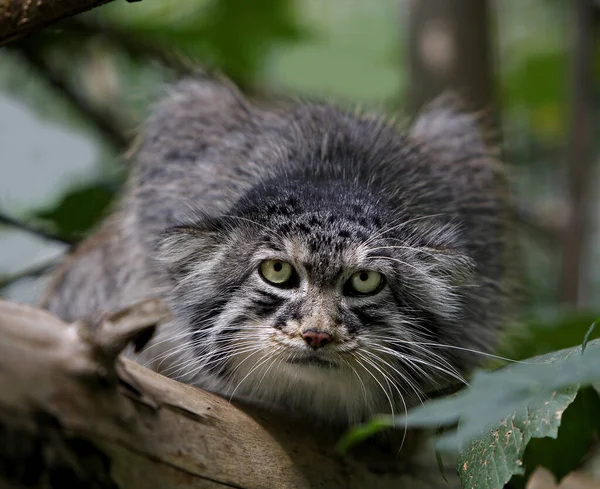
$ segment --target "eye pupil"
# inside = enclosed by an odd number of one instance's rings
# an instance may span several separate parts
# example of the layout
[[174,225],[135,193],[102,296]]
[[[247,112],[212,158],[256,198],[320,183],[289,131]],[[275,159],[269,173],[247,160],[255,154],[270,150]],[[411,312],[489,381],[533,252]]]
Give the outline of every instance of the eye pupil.
[[359,277],[361,281],[367,281],[369,277],[368,273],[366,272],[361,272]]
[[275,262],[273,266],[274,271],[279,272],[283,269],[283,266],[281,262]]

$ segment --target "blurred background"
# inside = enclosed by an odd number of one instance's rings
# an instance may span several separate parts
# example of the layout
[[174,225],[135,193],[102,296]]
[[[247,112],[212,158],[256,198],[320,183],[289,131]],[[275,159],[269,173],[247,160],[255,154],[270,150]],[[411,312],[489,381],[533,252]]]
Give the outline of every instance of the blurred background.
[[196,68],[220,71],[235,81],[245,93],[258,98],[281,95],[329,100],[346,107],[380,111],[401,120],[412,118],[422,104],[449,88],[461,93],[471,111],[486,109],[488,128],[512,174],[515,199],[513,213],[519,224],[514,237],[522,246],[521,324],[530,334],[509,350],[512,357],[524,357],[578,343],[600,311],[600,203],[598,158],[600,67],[598,35],[600,2],[585,0],[166,0],[131,3],[117,1],[50,27],[29,38],[8,45],[0,50],[0,296],[35,303],[47,281],[44,274],[108,212],[127,174],[126,153],[140,124],[167,83]]

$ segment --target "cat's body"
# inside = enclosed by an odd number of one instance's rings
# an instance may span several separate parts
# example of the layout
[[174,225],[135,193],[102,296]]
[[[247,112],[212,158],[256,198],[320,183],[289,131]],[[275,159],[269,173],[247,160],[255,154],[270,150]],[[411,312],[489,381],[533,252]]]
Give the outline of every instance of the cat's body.
[[169,375],[220,393],[283,406],[328,423],[351,424],[379,412],[401,412],[436,383],[456,379],[479,359],[465,349],[488,351],[496,339],[505,306],[503,284],[506,275],[507,223],[502,173],[483,142],[471,117],[438,105],[419,118],[410,131],[402,133],[378,118],[354,116],[326,105],[301,105],[269,112],[249,105],[232,87],[206,80],[187,80],[176,86],[159,106],[145,128],[128,189],[119,209],[58,271],[46,305],[68,321],[120,308],[156,294],[167,299],[176,319],[162,329],[137,360]]

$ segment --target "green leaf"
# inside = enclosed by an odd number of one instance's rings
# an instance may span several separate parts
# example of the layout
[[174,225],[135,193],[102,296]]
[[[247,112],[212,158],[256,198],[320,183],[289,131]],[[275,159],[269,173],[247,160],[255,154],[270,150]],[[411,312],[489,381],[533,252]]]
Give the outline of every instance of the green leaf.
[[[394,417],[396,426],[436,428],[440,425],[459,424],[456,430],[441,437],[437,442],[440,449],[460,449],[458,470],[464,487],[483,489],[503,487],[514,475],[525,474],[525,451],[531,439],[548,437],[556,439],[564,412],[575,400],[580,384],[587,385],[600,379],[600,340],[589,342],[587,354],[581,355],[579,346],[545,355],[492,372],[480,372],[474,376],[471,387],[451,396],[433,401],[410,411],[407,415]],[[578,462],[589,445],[592,422],[600,423],[596,398],[588,396],[577,402],[567,420],[566,433],[578,433],[568,455],[562,455],[562,463],[556,466],[557,475],[561,476]],[[344,448],[363,440],[374,433],[392,425],[392,418],[378,418],[348,435],[340,444]],[[536,443],[528,454],[532,468],[544,460],[544,444]],[[589,414],[583,417],[579,402],[585,402],[584,411]]]
[[448,480],[446,476],[445,468],[443,459],[442,454],[439,450],[435,450],[436,461],[438,466],[438,469],[441,475],[446,482],[448,482]]
[[511,420],[507,419],[494,430],[484,433],[478,438],[470,442],[461,453],[458,462],[458,472],[463,488],[501,488],[509,481],[513,474],[523,473],[523,466],[520,455],[524,437],[522,432],[512,424]]
[[510,105],[521,108],[528,107],[529,121],[534,132],[550,141],[561,138],[565,132],[565,114],[567,106],[567,97],[568,91],[565,77],[561,75],[568,65],[568,54],[564,49],[542,52],[524,58],[520,66],[507,74],[504,83],[505,100]]
[[[509,332],[502,348],[496,353],[501,356],[519,360],[529,358],[549,352],[581,345],[581,339],[589,329],[589,325],[598,317],[599,311],[570,311],[566,313],[562,313],[552,310],[550,314],[538,318],[527,320],[525,324],[526,333],[522,335],[520,331],[512,338],[513,331]],[[589,339],[599,338],[600,329],[589,335]]]
[[582,344],[582,354],[583,354],[588,343],[590,337],[595,328],[595,326],[599,319],[598,319],[592,323],[585,335]]
[[150,44],[174,49],[192,59],[201,59],[203,66],[215,68],[225,73],[240,85],[250,85],[261,72],[270,52],[283,45],[294,43],[305,37],[308,32],[297,20],[297,6],[294,0],[256,0],[250,1],[228,0],[214,0],[210,2],[193,2],[189,0],[179,0],[166,8],[158,2],[148,2],[147,15],[142,17],[136,16],[128,19],[123,14],[126,8],[116,3],[102,13],[109,12],[110,20],[124,32]]
[[87,186],[79,187],[71,190],[52,208],[33,213],[35,217],[51,224],[57,233],[66,236],[80,236],[86,233],[94,227],[105,215],[116,194],[116,189],[111,186],[98,183],[94,183]]
[[[509,366],[497,371],[476,373],[470,387],[452,396],[428,403],[411,411],[405,416],[396,417],[396,424],[412,427],[436,427],[440,424],[449,425],[459,422],[456,431],[438,439],[438,448],[449,450],[458,448],[460,452],[458,470],[464,487],[483,489],[503,487],[515,474],[525,474],[524,452],[531,439],[547,437],[556,438],[563,414],[576,397],[580,384],[586,386],[600,380],[600,340],[589,341],[587,354],[581,356],[579,347],[573,347]],[[562,475],[577,463],[588,446],[589,435],[582,434],[576,442],[569,457],[563,456],[563,463],[557,467],[558,474]],[[532,462],[544,459],[544,451],[535,444],[530,455]],[[598,411],[594,398],[586,400],[588,410],[595,421]],[[583,431],[590,431],[584,422]]]
[[442,449],[454,449],[460,445],[464,446],[491,428],[502,419],[530,406],[538,406],[548,401],[560,391],[580,384],[585,386],[600,380],[600,340],[589,342],[585,355],[581,355],[579,346],[535,358],[525,362],[518,363],[493,372],[479,372],[472,378],[471,387],[449,397],[427,403],[410,411],[407,415],[396,417],[396,425],[412,427],[429,427],[436,428],[440,425],[451,425],[461,421],[456,430],[440,438],[438,446]]
[[343,436],[338,443],[336,448],[338,452],[343,453],[353,446],[358,444],[379,432],[385,429],[393,426],[393,418],[389,416],[379,416],[362,425],[355,427]]
[[505,82],[506,88],[512,102],[534,108],[550,104],[564,103],[568,92],[565,78],[560,76],[568,64],[568,53],[564,50],[560,51],[553,51],[539,52],[524,58],[522,63],[517,70],[513,70]]
[[598,394],[591,386],[580,390],[574,402],[569,405],[562,417],[557,437],[532,439],[525,451],[524,458],[527,479],[538,466],[543,466],[552,472],[559,481],[576,468],[589,450],[600,430],[600,398]]
[[503,487],[516,474],[522,474],[526,471],[523,459],[524,452],[531,438],[549,437],[556,438],[563,413],[568,406],[573,402],[577,394],[577,387],[571,387],[561,391],[553,393],[551,397],[545,401],[536,403],[517,410],[511,415],[501,421],[494,429],[485,431],[477,438],[470,440],[461,448],[458,460],[458,472],[464,489],[490,489]]

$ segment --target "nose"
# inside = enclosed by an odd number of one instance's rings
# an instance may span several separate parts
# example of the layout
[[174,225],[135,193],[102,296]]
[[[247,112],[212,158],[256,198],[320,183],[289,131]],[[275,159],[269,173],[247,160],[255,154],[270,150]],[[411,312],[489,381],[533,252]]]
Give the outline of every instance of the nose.
[[308,330],[304,332],[303,331],[302,336],[308,346],[315,349],[324,347],[332,341],[332,336],[328,333],[320,331],[312,330]]

